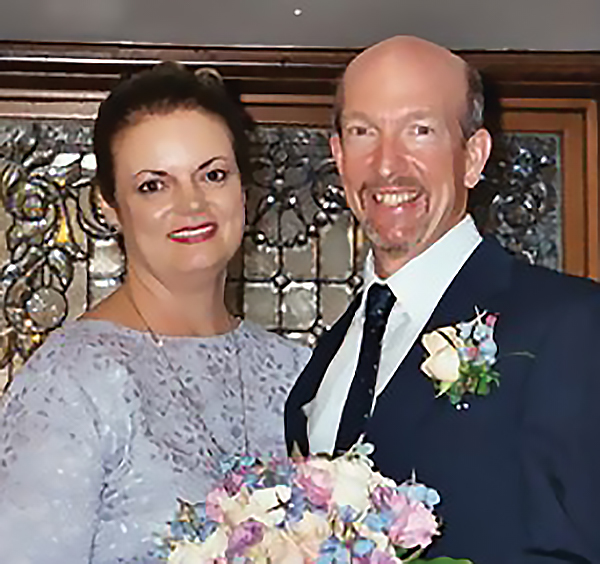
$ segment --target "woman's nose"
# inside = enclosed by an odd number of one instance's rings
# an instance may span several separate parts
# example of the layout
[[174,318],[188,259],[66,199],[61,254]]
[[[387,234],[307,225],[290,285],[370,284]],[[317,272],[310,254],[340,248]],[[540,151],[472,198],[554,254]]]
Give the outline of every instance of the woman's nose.
[[206,201],[203,189],[197,182],[189,181],[188,182],[180,184],[177,191],[175,206],[176,211],[184,215],[191,213],[198,213],[203,211],[206,205]]

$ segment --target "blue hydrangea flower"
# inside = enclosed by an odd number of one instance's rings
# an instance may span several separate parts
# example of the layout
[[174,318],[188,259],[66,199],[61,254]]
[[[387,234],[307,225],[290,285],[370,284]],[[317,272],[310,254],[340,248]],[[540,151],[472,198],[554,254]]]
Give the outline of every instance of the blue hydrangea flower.
[[498,350],[496,343],[491,338],[481,342],[479,346],[479,352],[484,362],[491,365],[495,363]]
[[351,553],[343,542],[333,536],[327,539],[321,544],[318,558],[317,559],[316,564],[351,564]]
[[415,483],[413,484],[408,483],[398,486],[397,491],[400,493],[404,493],[411,502],[422,502],[426,507],[431,508],[438,504],[441,499],[439,493],[435,490],[424,485]]
[[304,491],[296,485],[293,485],[290,498],[286,506],[286,510],[285,521],[293,523],[296,523],[302,520],[303,515],[307,508],[307,500]]
[[470,339],[473,331],[473,327],[477,321],[476,319],[469,322],[461,322],[456,325],[457,333],[458,337],[464,341]]
[[352,556],[359,558],[364,558],[370,556],[373,551],[376,547],[375,542],[369,539],[364,538],[360,537],[353,543],[352,552]]
[[355,522],[359,516],[359,512],[351,506],[347,505],[339,507],[339,516],[343,523],[349,524]]
[[476,325],[473,334],[474,339],[479,342],[493,339],[493,335],[494,329],[480,321]]

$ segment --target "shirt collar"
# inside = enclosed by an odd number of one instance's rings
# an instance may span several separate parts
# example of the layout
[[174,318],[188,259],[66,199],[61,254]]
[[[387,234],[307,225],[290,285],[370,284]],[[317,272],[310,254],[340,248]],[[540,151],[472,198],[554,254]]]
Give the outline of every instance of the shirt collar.
[[423,252],[411,260],[391,276],[384,280],[379,278],[374,271],[374,262],[371,250],[365,261],[364,277],[366,290],[374,283],[387,284],[396,297],[397,301],[413,319],[430,312],[430,306],[432,299],[437,303],[462,266],[480,243],[482,239],[471,216],[467,215],[464,219],[446,233],[437,241]]

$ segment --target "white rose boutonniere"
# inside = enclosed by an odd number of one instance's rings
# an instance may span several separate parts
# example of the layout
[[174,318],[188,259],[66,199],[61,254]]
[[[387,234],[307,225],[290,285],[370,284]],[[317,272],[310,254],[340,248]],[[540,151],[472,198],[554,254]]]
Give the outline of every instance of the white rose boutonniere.
[[484,312],[480,313],[476,311],[477,315],[473,320],[452,326],[443,327],[422,336],[422,344],[429,355],[421,365],[421,369],[434,383],[438,396],[447,395],[453,405],[457,406],[465,394],[488,395],[492,385],[499,385],[499,373],[492,368],[496,361],[498,348],[494,340],[494,329],[498,316]]

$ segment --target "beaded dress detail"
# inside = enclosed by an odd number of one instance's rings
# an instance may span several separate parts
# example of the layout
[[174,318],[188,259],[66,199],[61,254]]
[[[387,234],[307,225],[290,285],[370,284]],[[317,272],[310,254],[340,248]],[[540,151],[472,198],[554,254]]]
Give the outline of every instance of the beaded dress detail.
[[194,502],[203,499],[214,481],[213,465],[219,453],[241,453],[247,440],[250,452],[285,454],[283,411],[287,393],[309,357],[309,351],[246,321],[229,333],[212,337],[163,337],[160,349],[146,333],[98,320],[78,320],[53,333],[16,378],[4,399],[0,418],[0,562],[15,564],[110,564],[136,562],[151,563],[156,535],[160,535],[175,512],[177,496]]

